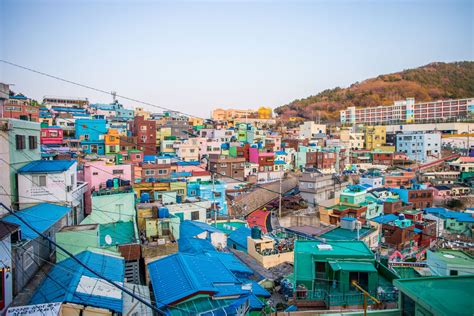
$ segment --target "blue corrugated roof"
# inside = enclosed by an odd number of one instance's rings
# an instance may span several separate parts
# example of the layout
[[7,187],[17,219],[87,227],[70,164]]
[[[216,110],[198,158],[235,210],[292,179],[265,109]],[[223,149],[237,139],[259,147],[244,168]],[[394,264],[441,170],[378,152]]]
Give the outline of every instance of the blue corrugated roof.
[[179,166],[199,166],[200,164],[200,162],[198,161],[188,161],[190,162],[184,161],[178,161],[175,163]]
[[243,282],[236,277],[222,262],[214,253],[198,254],[193,254],[177,253],[147,264],[156,301],[159,308],[163,307],[167,304],[172,304],[181,300],[203,292],[212,293],[213,296],[223,296],[246,295],[252,294],[249,290],[242,289]]
[[[74,259],[68,258],[56,264],[48,274],[48,276],[37,289],[32,298],[29,304],[41,304],[55,302],[68,302],[108,309],[120,313],[122,312],[123,300],[123,296],[121,291],[114,287],[113,290],[120,298],[98,295],[98,284],[103,285],[104,290],[100,293],[108,293],[109,284],[104,281],[98,283],[96,275],[90,272],[77,263]],[[101,275],[113,281],[123,283],[124,281],[124,259],[120,257],[97,253],[90,251],[84,251],[75,256],[80,261]],[[82,277],[87,277],[96,279],[95,284],[92,289],[84,285],[84,282],[80,283]]]
[[142,161],[147,162],[154,162],[156,160],[156,156],[154,155],[144,155],[144,160]]
[[205,231],[213,233],[216,232],[221,232],[220,230],[215,227],[212,226],[202,222],[188,220],[184,220],[180,225],[180,239],[183,238],[195,237]]
[[456,221],[461,222],[467,222],[474,223],[474,219],[473,214],[469,213],[453,211],[443,208],[425,208],[424,210],[428,213],[439,217],[443,219],[456,219]]
[[236,230],[231,232],[228,237],[228,239],[232,241],[236,244],[240,246],[245,249],[247,249],[247,237],[252,235],[251,234],[251,229],[247,227],[243,226]]
[[215,258],[216,258],[228,268],[231,272],[236,273],[240,275],[252,275],[254,272],[250,268],[237,258],[234,254],[230,253],[218,252],[213,252],[208,254],[208,256]]
[[[15,214],[32,226],[40,232],[44,232],[52,226],[68,213],[71,209],[68,207],[47,203],[42,203],[23,210],[17,211]],[[29,240],[34,239],[39,236],[18,218],[13,215],[8,215],[1,220],[11,223],[18,224],[21,228],[22,239]]]
[[286,164],[286,162],[278,160],[276,160],[275,159],[274,164],[278,165],[282,165]]
[[184,238],[180,238],[179,240],[178,247],[179,252],[188,253],[194,253],[213,252],[217,251],[211,243],[211,242],[205,239],[196,238],[192,237],[188,237]]
[[21,174],[24,173],[49,173],[62,172],[68,170],[77,160],[37,160],[29,163],[18,170],[17,172]]
[[384,215],[381,215],[377,217],[370,219],[370,221],[373,221],[382,224],[384,224],[397,220],[398,218],[399,217],[394,214],[388,214]]

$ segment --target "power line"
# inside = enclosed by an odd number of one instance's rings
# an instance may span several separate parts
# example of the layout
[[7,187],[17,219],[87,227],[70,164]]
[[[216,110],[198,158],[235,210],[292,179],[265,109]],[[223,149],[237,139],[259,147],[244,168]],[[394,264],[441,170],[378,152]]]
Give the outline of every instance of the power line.
[[9,65],[38,74],[44,76],[64,82],[84,88],[105,94],[112,96],[118,97],[126,100],[150,106],[164,110],[182,114],[186,116],[198,118],[202,119],[204,118],[199,117],[179,111],[168,108],[133,98],[128,97],[111,92],[85,84],[80,83],[70,80],[57,76],[53,75],[37,70],[24,66],[8,61],[4,60],[0,60],[2,62]]
[[0,205],[7,210],[10,214],[14,216],[29,228],[37,234],[47,240],[56,247],[62,250],[66,254],[72,258],[80,265],[88,271],[95,275],[95,276],[104,280],[113,286],[135,298],[142,303],[151,308],[155,311],[161,314],[166,315],[166,313],[151,304],[140,297],[137,296],[133,293],[124,287],[105,277],[101,275],[83,263],[71,253],[67,250],[55,242],[38,230],[9,208],[1,202]]

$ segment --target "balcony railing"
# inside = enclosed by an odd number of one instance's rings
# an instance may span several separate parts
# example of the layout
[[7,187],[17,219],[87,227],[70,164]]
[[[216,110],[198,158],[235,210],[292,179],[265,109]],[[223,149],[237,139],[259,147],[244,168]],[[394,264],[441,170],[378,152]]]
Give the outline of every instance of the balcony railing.
[[[298,289],[296,289],[294,297],[296,301],[306,300],[307,301],[323,301],[327,307],[336,306],[342,306],[363,305],[364,301],[364,294],[356,291],[351,291],[346,293],[342,293],[335,289],[330,289],[329,291],[322,289],[317,289],[313,291]],[[370,294],[384,303],[394,302],[398,301],[398,292],[392,287],[376,293],[371,291]],[[370,305],[376,303],[368,297],[366,302]]]

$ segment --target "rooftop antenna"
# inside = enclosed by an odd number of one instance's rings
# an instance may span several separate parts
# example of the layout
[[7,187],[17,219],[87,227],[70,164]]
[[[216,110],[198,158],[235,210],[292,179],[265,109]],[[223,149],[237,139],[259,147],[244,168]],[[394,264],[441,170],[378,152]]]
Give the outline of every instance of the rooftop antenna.
[[113,103],[117,102],[116,101],[116,97],[117,93],[116,91],[112,91],[111,94],[113,98]]

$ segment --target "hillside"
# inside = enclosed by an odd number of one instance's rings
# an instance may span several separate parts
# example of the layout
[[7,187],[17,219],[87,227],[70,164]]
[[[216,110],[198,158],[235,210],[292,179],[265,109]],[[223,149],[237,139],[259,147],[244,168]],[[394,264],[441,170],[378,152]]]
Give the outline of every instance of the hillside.
[[383,75],[352,84],[348,89],[339,87],[322,91],[316,95],[301,99],[295,100],[288,104],[274,109],[281,118],[300,117],[307,119],[312,119],[319,116],[323,122],[334,122],[339,121],[339,111],[351,106],[364,107],[369,107],[392,104],[395,100],[402,100],[408,97],[414,97],[416,102],[444,99],[474,97],[474,62],[467,61],[463,62],[445,63],[436,62],[418,68],[405,70],[395,73]]

